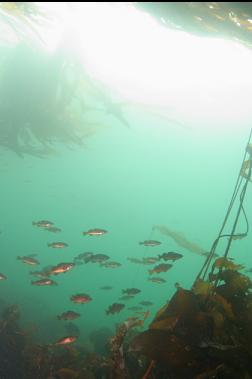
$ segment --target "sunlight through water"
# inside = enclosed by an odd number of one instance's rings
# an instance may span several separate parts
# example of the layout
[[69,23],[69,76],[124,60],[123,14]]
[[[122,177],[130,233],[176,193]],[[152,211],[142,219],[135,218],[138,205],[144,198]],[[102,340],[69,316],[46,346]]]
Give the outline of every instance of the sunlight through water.
[[[146,13],[138,10],[130,3],[107,3],[75,2],[65,8],[65,15],[61,8],[61,16],[65,21],[65,27],[68,34],[67,43],[74,46],[91,75],[125,99],[134,102],[172,108],[183,117],[194,122],[210,121],[229,122],[248,121],[252,115],[250,104],[252,92],[252,79],[250,74],[252,63],[252,55],[251,51],[238,43],[230,40],[194,36],[186,32],[171,30],[159,23]],[[54,3],[55,10],[60,8],[59,3]]]

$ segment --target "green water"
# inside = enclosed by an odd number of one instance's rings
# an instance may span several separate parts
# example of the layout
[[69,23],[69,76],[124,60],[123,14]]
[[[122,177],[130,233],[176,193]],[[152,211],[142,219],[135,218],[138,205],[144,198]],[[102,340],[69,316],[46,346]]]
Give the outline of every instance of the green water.
[[[135,314],[125,308],[138,305],[138,301],[147,300],[154,302],[146,327],[157,311],[175,291],[174,282],[179,282],[182,287],[189,288],[205,259],[179,246],[172,239],[152,230],[153,225],[164,225],[182,233],[207,251],[216,237],[228,206],[242,159],[249,131],[249,124],[233,131],[227,127],[220,133],[217,128],[195,128],[191,124],[182,129],[176,125],[144,112],[128,111],[126,115],[131,129],[126,128],[111,117],[108,127],[86,140],[86,147],[69,150],[61,146],[59,156],[42,159],[25,156],[23,160],[7,150],[1,150],[1,217],[0,222],[1,270],[9,279],[1,282],[1,300],[6,304],[19,304],[22,316],[22,324],[27,327],[32,324],[36,326],[35,338],[44,343],[50,343],[66,334],[64,321],[58,321],[55,316],[69,309],[81,313],[81,317],[73,322],[80,328],[80,339],[87,342],[90,332],[104,326],[111,328]],[[39,287],[31,285],[31,280],[36,280],[28,273],[40,267],[28,266],[15,258],[20,255],[36,254],[41,267],[62,262],[70,262],[79,254],[86,251],[108,254],[112,259],[123,265],[115,269],[104,268],[92,263],[77,266],[69,272],[55,277],[59,286]],[[164,284],[157,284],[147,281],[149,267],[128,262],[127,257],[155,256],[166,251],[176,251],[183,254],[183,258],[175,263],[171,270],[159,275],[168,281]],[[104,311],[122,295],[122,288],[138,287],[142,292],[127,303],[124,310],[116,315],[106,315]],[[251,268],[251,235],[246,239],[233,242],[231,252],[236,261]],[[33,227],[31,222],[44,219],[50,220],[63,230],[56,234]],[[90,303],[82,305],[70,303],[70,296],[82,292],[89,294],[94,299]],[[108,233],[100,237],[83,236],[81,232],[95,227],[107,229]],[[64,241],[70,246],[64,249],[50,249],[46,244],[54,241]],[[139,242],[147,239],[158,239],[162,244],[156,247],[143,247]],[[245,205],[251,212],[251,188],[249,187]],[[100,286],[113,285],[112,291],[101,291]],[[242,218],[238,230],[244,227]]]

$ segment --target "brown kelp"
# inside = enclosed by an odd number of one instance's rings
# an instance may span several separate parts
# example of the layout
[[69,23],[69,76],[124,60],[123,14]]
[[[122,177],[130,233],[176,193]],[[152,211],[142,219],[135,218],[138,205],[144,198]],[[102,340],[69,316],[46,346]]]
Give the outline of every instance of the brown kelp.
[[[246,236],[248,232],[248,222],[243,204],[252,169],[250,141],[252,134],[252,129],[243,159],[242,168],[246,159],[246,155],[249,154],[248,172],[245,178],[241,169],[238,176],[232,198],[218,236],[214,241],[207,257],[191,289],[187,290],[178,285],[176,286],[177,290],[169,302],[161,308],[147,330],[133,338],[130,345],[131,352],[144,355],[148,360],[153,379],[162,377],[155,370],[161,368],[165,378],[182,379],[186,378],[201,379],[213,377],[236,379],[234,378],[247,379],[252,378],[252,367],[251,360],[252,348],[251,315],[252,282],[249,277],[239,271],[245,266],[234,263],[228,256],[234,237]],[[231,232],[227,234],[223,232],[237,197],[239,202],[234,219],[231,226]],[[222,256],[213,261],[218,243],[224,237],[228,237],[226,247]],[[236,228],[241,214],[245,215],[246,229],[243,233],[236,233]],[[160,227],[166,235],[174,235],[169,229]],[[186,248],[187,242],[183,238],[181,243]],[[176,233],[174,240],[180,241]],[[151,367],[152,362],[155,362],[155,366]]]
[[[230,378],[249,378],[252,374],[251,356],[252,336],[250,328],[251,322],[251,293],[252,283],[249,278],[235,269],[224,268],[220,274],[213,272],[211,278],[206,281],[199,280],[191,290],[179,288],[168,304],[159,311],[147,330],[133,338],[131,342],[131,350],[145,355],[150,362],[155,361],[157,366],[162,366],[168,374],[172,374],[172,378],[202,378],[209,372],[223,372],[221,378],[226,378],[228,373]],[[217,276],[221,281],[220,285],[213,287]],[[217,271],[218,267],[215,261],[213,268]]]
[[195,243],[190,241],[183,235],[177,231],[171,229],[163,225],[156,225],[154,226],[153,226],[152,230],[157,230],[161,233],[171,238],[180,246],[196,254],[205,256],[208,253],[204,249]]

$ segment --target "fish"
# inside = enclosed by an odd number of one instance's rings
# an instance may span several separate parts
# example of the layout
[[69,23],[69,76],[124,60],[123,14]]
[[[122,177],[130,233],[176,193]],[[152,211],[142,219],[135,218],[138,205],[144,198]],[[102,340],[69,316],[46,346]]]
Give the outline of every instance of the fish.
[[182,258],[183,256],[184,255],[174,252],[166,252],[168,253],[163,253],[163,254],[158,256],[160,260],[161,259],[162,259],[166,261],[169,260],[175,261]]
[[63,313],[62,314],[57,316],[57,319],[60,320],[73,320],[80,317],[80,314],[76,312],[72,311],[68,311]]
[[128,295],[135,295],[141,292],[142,291],[136,288],[130,288],[128,289],[122,290],[123,295],[124,293]]
[[108,261],[106,262],[100,264],[100,265],[107,268],[117,268],[121,266],[121,263],[120,263],[113,261]]
[[187,238],[180,233],[176,231],[170,229],[165,226],[159,225],[155,225],[157,226],[153,226],[152,230],[157,230],[161,233],[170,237],[180,246],[192,252],[202,256],[206,254],[206,250],[201,247],[198,245],[186,239]]
[[72,343],[76,341],[78,337],[76,336],[67,336],[65,337],[64,337],[55,342],[54,345],[63,345]]
[[102,290],[110,290],[114,287],[108,286],[104,286],[99,288]]
[[124,301],[130,300],[134,298],[134,296],[132,295],[125,295],[121,297],[120,296],[119,300]]
[[164,283],[167,281],[165,279],[157,277],[152,277],[147,279],[149,280],[147,281],[151,281],[155,283],[162,284],[160,283]]
[[0,280],[7,280],[7,276],[3,275],[5,274],[0,273]]
[[36,276],[40,278],[47,278],[50,274],[48,272],[44,272],[43,270],[41,271],[30,271],[30,275]]
[[50,226],[44,229],[50,232],[57,233],[62,231],[60,228],[52,226]]
[[60,249],[63,248],[70,246],[66,243],[62,242],[54,242],[46,244],[48,245],[48,247]]
[[152,302],[148,301],[142,301],[138,303],[144,306],[148,306],[146,307],[154,305]]
[[161,242],[153,240],[146,240],[142,242],[139,242],[140,245],[149,246],[153,247],[156,246],[160,245],[161,243]]
[[101,263],[110,259],[111,258],[107,255],[103,254],[94,254],[89,258],[89,262],[94,263]]
[[40,264],[38,260],[37,260],[31,256],[18,256],[17,259],[20,260],[24,263],[31,265],[36,265]]
[[70,298],[71,301],[75,303],[82,304],[87,303],[93,300],[92,299],[92,298],[88,295],[83,293],[81,294],[72,295]]
[[52,271],[53,266],[49,265],[51,266],[47,266],[42,269],[43,270],[37,271],[30,271],[30,274],[38,277],[44,278],[48,278],[51,274],[51,269]]
[[148,271],[151,276],[153,273],[157,273],[166,272],[173,267],[172,266],[171,264],[160,264],[156,266],[153,268],[155,269],[149,270]]
[[42,228],[48,228],[53,226],[54,224],[54,223],[48,220],[42,220],[38,221],[33,221],[32,224],[34,226]]
[[32,285],[43,286],[47,286],[56,285],[58,284],[54,281],[48,278],[45,278],[40,280],[34,281],[32,281],[31,283]]
[[141,259],[127,257],[129,258],[126,259],[133,263],[142,264],[144,265],[153,264],[160,260],[159,259],[158,257],[145,257]]
[[107,315],[112,314],[118,313],[122,311],[122,310],[125,306],[124,304],[118,303],[113,303],[113,304],[109,306],[107,310],[105,312]]
[[94,254],[95,253],[89,252],[85,252],[78,255],[78,256],[74,258],[75,262],[77,260],[82,260],[86,263],[88,263]]
[[144,262],[142,260],[135,258],[126,257],[128,258],[126,259],[133,263],[141,264]]
[[57,275],[61,273],[65,273],[73,268],[76,265],[73,263],[61,263],[55,266],[51,269],[50,274],[52,274]]
[[143,308],[139,306],[135,306],[127,308],[128,310],[137,311],[144,309]]
[[153,264],[157,262],[158,260],[159,262],[159,258],[157,257],[146,257],[142,259],[142,263],[145,264]]
[[87,231],[82,232],[83,235],[96,236],[100,236],[105,234],[109,232],[103,229],[96,228],[94,229],[90,229]]

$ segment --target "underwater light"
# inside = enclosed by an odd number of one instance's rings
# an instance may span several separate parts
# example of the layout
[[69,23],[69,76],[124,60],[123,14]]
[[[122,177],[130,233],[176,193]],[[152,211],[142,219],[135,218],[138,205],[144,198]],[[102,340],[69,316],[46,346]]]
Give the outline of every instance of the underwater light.
[[250,74],[252,65],[252,54],[250,50],[236,42],[222,39],[201,37],[195,36],[180,30],[172,30],[159,23],[146,13],[135,8],[132,3],[99,2],[76,2],[66,3],[68,8],[64,17],[67,23],[67,28],[71,30],[72,44],[77,47],[83,63],[94,78],[102,82],[127,100],[135,102],[160,106],[168,106],[183,113],[186,118],[225,121],[241,121],[241,118],[247,119],[252,116],[250,101],[252,94],[252,78]]

